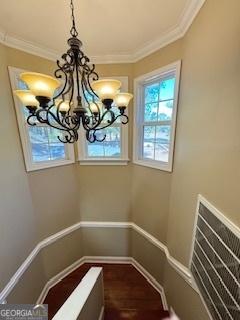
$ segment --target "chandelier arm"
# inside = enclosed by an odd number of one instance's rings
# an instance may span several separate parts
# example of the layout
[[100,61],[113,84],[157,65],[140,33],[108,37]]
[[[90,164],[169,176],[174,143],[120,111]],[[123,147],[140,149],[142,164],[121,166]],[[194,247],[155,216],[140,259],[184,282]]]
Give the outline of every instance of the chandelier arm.
[[[106,110],[100,118],[100,119],[97,124],[91,127],[84,121],[83,122],[83,126],[85,130],[94,131],[99,131],[104,129],[110,126],[115,122],[117,118],[115,116],[114,112],[111,110]],[[111,120],[109,120],[106,124],[99,127],[99,123],[102,124],[104,123],[102,122],[104,118],[109,112],[111,115]]]
[[[100,123],[104,123],[103,121],[106,115],[107,116],[109,113],[111,116],[111,120],[107,120],[107,126],[102,127],[105,128],[113,124],[116,120],[117,119],[114,112],[111,110],[107,109],[103,114],[101,118],[100,119]],[[101,128],[100,129],[101,131]]]
[[[65,140],[62,140],[59,135],[58,137],[59,141],[63,142],[64,143],[72,143],[76,141],[77,141],[78,136],[76,131],[75,133],[75,130],[67,128],[60,127],[55,125],[52,123],[50,123],[48,117],[45,118],[47,119],[43,119],[41,116],[42,111],[46,112],[46,114],[51,113],[51,116],[56,120],[55,116],[54,115],[51,111],[49,112],[46,110],[39,109],[36,113],[29,116],[28,115],[27,122],[28,124],[32,126],[36,126],[37,124],[36,122],[32,123],[30,120],[31,118],[36,117],[36,120],[41,123],[49,125],[49,126],[54,128],[65,132],[66,133],[65,138]],[[59,124],[62,126],[62,124],[57,122]],[[70,138],[68,136],[69,134]]]
[[[82,91],[84,98],[84,99],[87,104],[87,106],[90,112],[92,117],[93,117],[93,113],[90,107],[90,103],[86,95],[86,91],[89,92],[87,93],[91,95],[91,97],[92,97],[91,93],[89,91],[87,85],[86,87],[86,83],[85,78],[83,73],[82,78],[81,85]],[[99,113],[100,111],[100,110],[98,106],[97,106]],[[94,103],[96,104],[95,101]]]
[[[78,138],[78,134],[77,130],[73,129],[66,129],[56,126],[49,122],[48,117],[45,121],[40,115],[41,112],[38,112],[38,114],[31,114],[27,119],[27,123],[32,126],[36,126],[38,124],[35,122],[31,122],[30,119],[34,117],[36,118],[36,121],[38,121],[41,123],[46,124],[54,128],[65,132],[64,139],[62,139],[59,135],[58,137],[59,141],[63,143],[74,143]],[[52,113],[50,114],[53,116],[54,116]],[[40,110],[38,111],[42,111],[44,110]],[[41,122],[40,120],[41,118]]]
[[[98,139],[96,135],[96,132],[107,128],[108,127],[110,127],[117,119],[122,117],[126,118],[126,121],[121,121],[122,124],[127,124],[129,121],[129,119],[127,115],[121,115],[121,114],[115,117],[115,115],[112,110],[108,110],[105,112],[105,116],[109,111],[114,114],[114,120],[112,117],[112,121],[110,121],[104,126],[100,126],[102,127],[92,129],[87,131],[86,136],[87,140],[91,143],[98,141],[99,142],[103,142],[105,140],[106,136],[106,134],[105,133],[102,139]],[[92,131],[92,135],[93,139],[90,138],[90,134]]]
[[[84,77],[85,82],[87,82],[86,87],[88,87],[88,91],[89,93],[97,98],[98,98],[97,94],[94,92],[91,86],[90,79],[91,76],[93,82],[99,79],[99,77],[97,73],[95,71],[95,64],[88,64],[89,60],[89,58],[82,53],[82,51],[80,52],[84,55],[81,57],[79,57],[79,64],[82,68],[83,69]],[[85,61],[83,64],[82,59],[85,59]],[[86,79],[87,77],[87,81]]]
[[41,108],[37,110],[35,114],[37,121],[44,124],[45,122],[46,124],[46,118],[45,120],[42,116],[41,118],[41,113],[45,113],[44,112],[46,113],[46,110],[45,110]]
[[[62,79],[62,75],[63,74],[65,78],[64,84],[60,92],[55,96],[54,96],[53,100],[57,99],[58,98],[62,95],[65,90],[67,86],[67,75],[65,71],[60,67],[60,63],[58,59],[57,63],[59,67],[60,68],[56,70],[55,73],[55,77],[59,79]],[[59,74],[57,73],[61,72],[63,73],[61,74]]]
[[88,87],[90,88],[91,95],[94,97],[98,99],[99,98],[95,92],[93,90],[90,83],[90,75],[88,75],[87,78]]
[[129,117],[127,115],[123,114],[124,115],[121,114],[117,116],[116,119],[124,117],[126,120],[125,121],[121,120],[121,123],[125,125],[126,124],[129,122]]
[[[27,118],[26,120],[28,125],[32,126],[36,126],[36,122],[31,122],[30,120],[35,117],[36,119],[36,117],[35,114],[30,114]],[[37,119],[34,120],[36,121]]]
[[93,143],[97,141],[98,142],[103,142],[105,140],[106,136],[106,135],[105,133],[102,139],[98,139],[96,133],[96,131],[94,130],[88,130],[90,131],[86,131],[86,139],[91,143]]
[[[64,85],[62,89],[57,96],[53,97],[56,98],[57,98],[65,92],[65,94],[69,92],[70,90],[71,89],[67,89],[66,93],[65,91],[68,83],[68,75],[70,72],[69,68],[71,68],[73,63],[72,60],[70,63],[65,60],[66,62],[62,65],[61,66],[59,59],[57,63],[57,64],[59,68],[55,71],[55,74],[56,78],[61,79],[63,76],[64,74],[65,81]],[[65,56],[64,54],[63,57]]]
[[67,133],[68,134],[64,135],[64,139],[62,139],[59,135],[58,137],[59,141],[63,143],[73,143],[77,141],[78,139],[78,132],[74,130],[70,130],[72,131],[67,131]]
[[[66,63],[62,67],[59,60],[58,59],[57,64],[59,68],[55,72],[55,76],[60,79],[64,77],[64,84],[61,91],[53,98],[54,103],[50,108],[54,106],[55,104],[55,100],[61,96],[63,101],[65,101],[65,97],[69,92],[71,90],[71,86],[69,85],[68,76],[66,72],[64,70],[64,66],[68,64],[67,60],[67,56],[72,57],[69,54],[63,55],[62,58],[65,59]],[[68,111],[67,110],[67,115],[70,115],[70,113],[72,98],[69,104],[70,107]],[[60,118],[60,112],[58,107],[56,105],[57,109],[57,114],[59,120]],[[70,127],[70,123],[66,122],[69,125]]]
[[[54,128],[59,130],[64,131],[75,130],[76,128],[76,126],[72,127],[72,128],[65,125],[61,120],[61,118],[59,122],[58,118],[55,115],[51,110],[38,110],[40,111],[39,114],[36,114],[37,118],[37,120],[39,116],[41,111],[46,111],[47,116],[43,123],[45,123]],[[53,119],[59,126],[54,125],[53,122],[50,122],[49,117],[50,119],[49,114]]]

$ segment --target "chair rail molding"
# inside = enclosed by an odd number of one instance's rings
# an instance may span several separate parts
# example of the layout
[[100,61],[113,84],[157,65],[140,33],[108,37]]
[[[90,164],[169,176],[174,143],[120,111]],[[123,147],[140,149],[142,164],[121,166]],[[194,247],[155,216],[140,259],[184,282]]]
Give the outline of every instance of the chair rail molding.
[[[133,52],[127,52],[123,54],[94,56],[93,54],[90,58],[95,64],[118,63],[133,63],[138,61],[156,51],[181,38],[185,35],[206,0],[190,0],[184,9],[178,23],[166,32],[162,34],[155,40],[145,44]],[[12,36],[5,30],[0,29],[0,42],[10,47],[35,55],[51,60],[56,61],[61,54],[52,49],[41,46],[37,43],[33,43],[21,38]]]
[[[14,288],[23,274],[28,268],[31,264],[34,259],[42,249],[62,238],[77,230],[81,228],[114,228],[131,229],[135,231],[142,236],[152,244],[164,252],[169,263],[183,278],[194,290],[198,290],[192,280],[192,277],[189,269],[182,264],[173,257],[171,255],[167,247],[161,242],[156,238],[133,222],[113,222],[85,221],[81,221],[46,238],[37,244],[26,259],[18,269],[10,280],[0,293],[0,304],[7,299],[7,297]],[[50,280],[50,285],[52,283],[56,283],[56,279],[54,278]],[[76,262],[76,265],[79,265],[84,258],[82,258]],[[71,270],[74,268],[75,264],[68,269]],[[125,257],[127,262],[130,257]],[[115,257],[111,257],[111,261],[113,261]],[[64,274],[67,272],[64,270]]]

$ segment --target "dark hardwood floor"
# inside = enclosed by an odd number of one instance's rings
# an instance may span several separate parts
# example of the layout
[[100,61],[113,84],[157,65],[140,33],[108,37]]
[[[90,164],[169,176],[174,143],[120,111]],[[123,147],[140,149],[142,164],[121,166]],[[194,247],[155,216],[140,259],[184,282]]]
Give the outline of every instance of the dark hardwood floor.
[[118,320],[122,319],[141,320],[158,320],[163,319],[169,316],[168,312],[164,311],[162,305],[161,296],[132,265],[124,264],[84,264],[66,277],[50,290],[44,302],[49,305],[49,320],[55,315],[57,311],[77,286],[88,270],[93,266],[103,266],[105,303],[105,320]]

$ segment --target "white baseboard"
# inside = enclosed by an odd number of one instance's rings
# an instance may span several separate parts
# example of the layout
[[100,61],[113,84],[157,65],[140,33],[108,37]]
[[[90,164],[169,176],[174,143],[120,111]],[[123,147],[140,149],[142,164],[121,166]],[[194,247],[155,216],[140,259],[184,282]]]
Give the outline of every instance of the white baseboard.
[[133,258],[129,256],[84,256],[84,263],[91,263],[114,264],[131,264],[133,260]]
[[156,290],[159,292],[163,305],[164,310],[168,310],[168,307],[166,298],[165,293],[163,288],[157,280],[153,277],[151,275],[145,268],[132,257],[126,257],[104,256],[85,256],[78,260],[68,267],[56,275],[51,279],[47,283],[44,287],[36,303],[42,305],[50,289],[58,283],[64,278],[83,264],[86,263],[98,263],[121,264],[130,264],[134,266],[145,278],[152,286]]
[[147,271],[144,267],[133,258],[132,259],[132,264],[145,278],[152,286],[156,290],[158,291],[161,296],[161,298],[163,305],[164,310],[168,310],[168,306],[164,290],[163,286]]
[[84,258],[81,258],[75,262],[71,265],[66,268],[49,280],[44,287],[36,303],[37,304],[43,304],[43,302],[45,299],[50,289],[56,285],[58,283],[65,277],[74,271],[84,263]]

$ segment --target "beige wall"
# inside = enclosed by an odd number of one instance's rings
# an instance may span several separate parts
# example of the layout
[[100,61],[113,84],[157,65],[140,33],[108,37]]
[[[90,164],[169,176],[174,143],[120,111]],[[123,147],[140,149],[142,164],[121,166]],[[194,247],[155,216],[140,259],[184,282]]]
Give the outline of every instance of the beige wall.
[[240,2],[235,0],[207,1],[184,39],[183,52],[183,64],[179,106],[174,169],[172,180],[168,237],[168,245],[172,253],[177,259],[186,264],[188,263],[192,234],[192,229],[198,192],[202,194],[236,224],[240,226],[240,204],[239,200],[240,156],[240,92],[239,88],[240,80],[240,43],[239,39],[240,29],[240,21],[239,16]]
[[[169,199],[171,183],[171,173],[136,165],[134,165],[132,172],[132,220],[152,234],[157,238],[164,243],[166,243],[168,214],[169,210]],[[134,78],[181,59],[182,55],[182,40],[179,40],[168,46],[134,64],[133,71],[133,76]]]
[[12,303],[35,304],[46,283],[48,279],[45,275],[42,259],[41,253],[36,256],[31,265],[21,277],[19,281],[14,288],[14,290],[9,294],[7,298],[7,302],[11,304]]
[[47,280],[49,280],[56,275],[78,260],[83,256],[84,245],[83,245],[81,228],[77,230],[49,245],[42,249],[41,253],[44,270]]
[[0,233],[1,238],[0,243],[0,287],[2,288],[7,283],[19,266],[26,258],[37,241],[36,232],[36,221],[35,212],[33,208],[30,190],[26,173],[25,174],[23,159],[20,142],[18,138],[18,134],[14,109],[12,102],[7,69],[7,50],[5,46],[0,45],[0,106],[2,114],[0,118],[0,146],[1,150],[0,165]]
[[[79,197],[79,204],[81,220],[104,221],[126,221],[130,220],[131,210],[131,166],[82,166],[78,165]],[[128,76],[129,90],[132,91],[132,72],[133,66],[130,64],[108,64],[104,65],[97,65],[96,70],[101,77]],[[131,157],[132,117],[132,105],[130,105],[129,110],[130,123],[128,127],[129,131],[129,157]]]
[[166,257],[164,252],[151,243],[144,237],[134,230],[132,230],[131,235],[131,256],[139,263],[161,284],[163,284],[164,276],[164,269],[166,261]]
[[[2,290],[6,284],[39,241],[48,236],[74,223],[79,221],[78,183],[74,165],[26,173],[23,158],[10,85],[7,67],[11,66],[39,72],[52,73],[54,66],[53,62],[13,49],[0,45],[0,104],[4,117],[0,117],[0,144],[1,148],[0,185],[0,221],[0,233],[1,237],[0,246],[0,286]],[[31,296],[31,301],[38,295],[45,280],[45,272],[42,260],[39,255],[30,268],[24,275],[14,291],[9,297],[10,301],[17,301],[19,296],[25,303]],[[28,281],[32,277],[36,278],[34,282]],[[59,264],[60,269],[65,264]]]
[[83,256],[101,256],[105,257],[112,256],[119,256],[121,257],[130,256],[130,252],[131,230],[124,228],[82,228],[82,238],[84,246]]
[[[75,169],[75,165],[65,166],[36,171],[25,174],[27,176],[36,215],[37,228],[38,234],[38,239],[42,239],[62,229],[79,221],[78,192],[78,183]],[[10,48],[6,48],[7,62],[7,66],[12,66],[17,68],[39,72],[46,73],[52,75],[56,66],[54,62]]]
[[167,299],[168,305],[173,307],[178,316],[183,320],[208,320],[210,319],[206,310],[203,306],[202,302],[197,292],[191,288],[187,282],[183,280],[183,278],[166,262],[165,268],[165,272],[163,285]]
[[[184,39],[178,41],[135,64],[134,69],[134,75],[139,75],[182,58],[182,73],[181,78],[175,154],[173,173],[169,175],[170,183],[163,173],[157,173],[155,169],[137,168],[137,176],[133,174],[133,189],[142,189],[142,196],[146,189],[156,190],[160,190],[164,182],[170,192],[169,199],[169,212],[167,236],[167,245],[172,255],[187,266],[188,265],[197,198],[199,192],[203,195],[236,224],[240,225],[239,213],[240,209],[240,204],[238,200],[240,171],[239,167],[240,155],[240,110],[239,106],[240,96],[239,86],[240,80],[240,44],[239,40],[240,28],[239,12],[240,2],[236,0],[228,1],[207,0]],[[164,280],[168,298],[183,319],[199,319],[204,309],[199,298],[171,268],[166,263]],[[155,215],[146,197],[139,206],[139,210],[133,210],[134,221],[140,221],[143,226],[154,232],[154,222],[162,217],[162,202],[156,199],[159,203],[156,207]],[[139,183],[140,176],[150,177],[145,189],[146,179]],[[179,293],[175,288],[180,288],[182,300],[178,299]],[[189,301],[195,307],[188,310]],[[154,179],[158,174],[160,179]],[[150,176],[151,172],[154,178]]]

